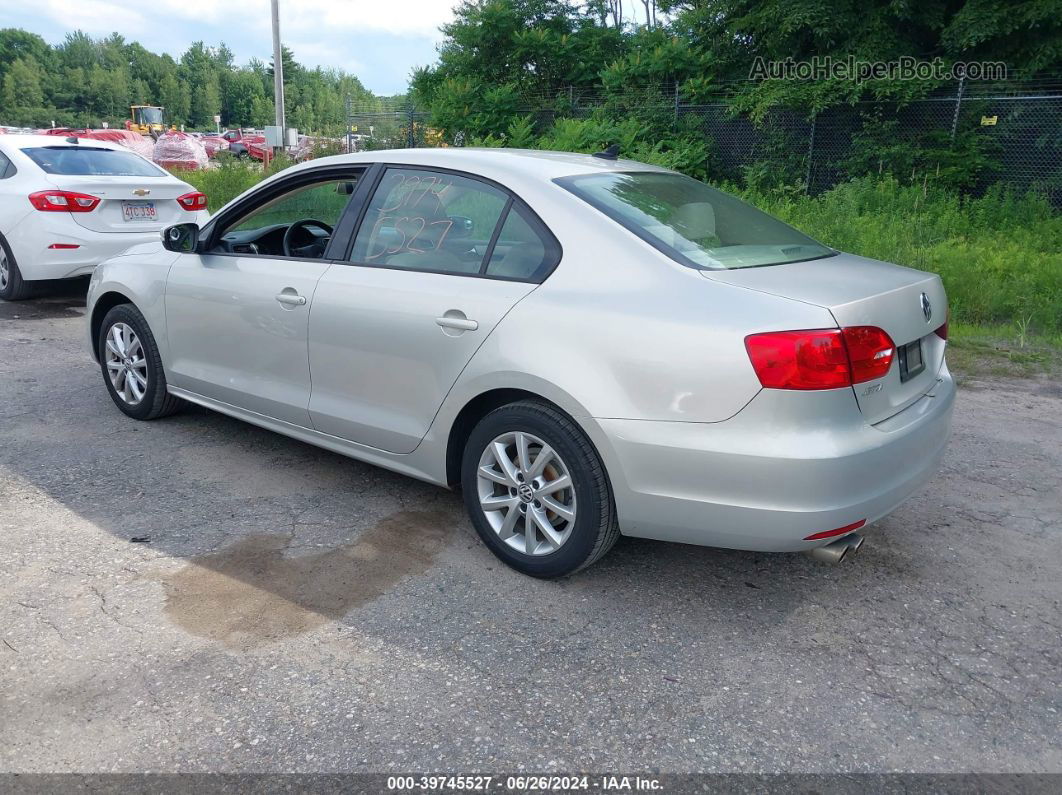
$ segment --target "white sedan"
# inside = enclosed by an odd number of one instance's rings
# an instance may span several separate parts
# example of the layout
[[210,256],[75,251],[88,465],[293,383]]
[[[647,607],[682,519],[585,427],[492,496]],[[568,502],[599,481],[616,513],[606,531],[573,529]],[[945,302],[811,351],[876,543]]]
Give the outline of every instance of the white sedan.
[[206,223],[206,196],[142,157],[118,145],[103,141],[54,136],[7,135],[0,137],[0,299],[19,300],[33,294],[34,282],[75,277],[91,273],[96,264],[138,243],[157,240],[161,229],[181,222]]

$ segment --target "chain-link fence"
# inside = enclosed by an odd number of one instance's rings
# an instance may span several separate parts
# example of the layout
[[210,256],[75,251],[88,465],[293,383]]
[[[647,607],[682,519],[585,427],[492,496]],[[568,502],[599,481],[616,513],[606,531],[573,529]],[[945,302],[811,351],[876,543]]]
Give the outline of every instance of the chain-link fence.
[[883,103],[861,103],[829,109],[809,118],[791,110],[769,111],[759,123],[732,114],[727,104],[680,106],[678,113],[694,115],[712,144],[712,171],[727,179],[744,180],[770,177],[818,193],[854,175],[886,171],[911,181],[943,179],[978,194],[997,182],[1020,191],[1035,189],[1045,192],[1057,204],[1062,204],[1062,94],[1053,95],[934,98],[915,101],[900,108]]
[[415,107],[407,98],[378,98],[369,106],[356,106],[347,100],[347,134],[345,144],[348,151],[372,149],[407,148],[442,145],[444,142],[441,135],[428,126],[429,113]]
[[[571,89],[548,96],[530,97],[521,113],[530,115],[545,129],[558,116],[586,117],[599,109],[641,111],[672,116],[680,128],[701,130],[710,147],[709,171],[715,178],[743,183],[767,182],[817,194],[850,177],[870,173],[891,173],[909,182],[940,182],[980,194],[996,183],[1021,191],[1035,189],[1044,192],[1056,206],[1062,206],[1062,91],[1055,89],[1034,94],[960,86],[953,94],[926,98],[899,106],[881,101],[834,107],[811,116],[791,109],[771,109],[758,120],[734,112],[730,103],[687,104],[675,89],[620,100],[602,92],[577,92]],[[429,126],[429,113],[400,99],[387,106],[349,110],[350,144],[355,148],[462,145],[463,135],[446,136]]]

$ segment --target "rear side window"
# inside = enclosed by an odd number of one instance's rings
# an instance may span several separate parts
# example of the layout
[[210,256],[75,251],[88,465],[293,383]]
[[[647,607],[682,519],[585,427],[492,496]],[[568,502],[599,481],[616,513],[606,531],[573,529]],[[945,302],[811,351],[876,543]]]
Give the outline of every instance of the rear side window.
[[543,281],[562,257],[559,243],[534,214],[508,191],[484,180],[432,169],[391,167],[386,170],[365,210],[349,259],[355,264],[450,274],[536,282]]
[[557,258],[558,253],[552,241],[544,239],[533,227],[520,208],[512,205],[495,243],[486,271],[487,275],[512,279],[540,281]]
[[14,167],[10,160],[0,151],[0,179],[5,179],[14,175],[15,171]]
[[505,193],[483,182],[453,174],[417,169],[390,168],[386,171],[369,204],[354,244],[352,260],[358,264],[456,274],[479,274],[490,242],[510,199]]
[[165,172],[132,152],[97,147],[77,146],[46,146],[42,147],[25,148],[21,151],[48,174],[71,176],[113,176],[158,177],[167,176]]

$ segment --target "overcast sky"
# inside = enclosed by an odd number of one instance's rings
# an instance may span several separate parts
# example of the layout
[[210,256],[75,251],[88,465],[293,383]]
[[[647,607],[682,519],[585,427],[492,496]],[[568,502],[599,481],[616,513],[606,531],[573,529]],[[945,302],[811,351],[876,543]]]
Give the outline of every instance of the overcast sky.
[[[439,26],[452,19],[452,8],[460,0],[280,0],[282,39],[302,65],[340,68],[357,76],[370,91],[384,95],[405,92],[412,68],[433,63],[440,38]],[[0,0],[0,27],[19,27],[41,35],[51,44],[59,44],[68,33],[79,29],[97,38],[117,31],[129,41],[138,41],[150,50],[178,57],[193,42],[199,39],[212,46],[224,41],[235,54],[237,64],[242,65],[255,56],[266,62],[271,58],[270,0]],[[640,0],[624,0],[627,21],[639,20],[643,12]]]
[[[311,66],[337,67],[354,74],[371,90],[381,95],[404,92],[412,68],[435,62],[439,26],[451,18],[452,0],[280,0],[282,38],[300,63]],[[256,56],[266,62],[271,57],[270,0],[0,0],[0,27],[19,27],[42,35],[51,44],[60,43],[68,32],[79,29],[98,38],[115,31],[155,52],[166,52],[177,58],[193,41],[202,40],[212,46],[224,41],[234,52],[239,65]]]

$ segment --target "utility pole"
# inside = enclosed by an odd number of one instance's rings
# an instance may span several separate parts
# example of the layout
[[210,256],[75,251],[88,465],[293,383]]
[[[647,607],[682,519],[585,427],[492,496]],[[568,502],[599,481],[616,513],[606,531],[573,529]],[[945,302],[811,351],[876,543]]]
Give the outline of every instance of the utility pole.
[[274,84],[275,100],[275,115],[276,125],[280,128],[282,139],[286,138],[284,91],[282,53],[279,24],[278,0],[271,0],[271,8],[273,47]]

